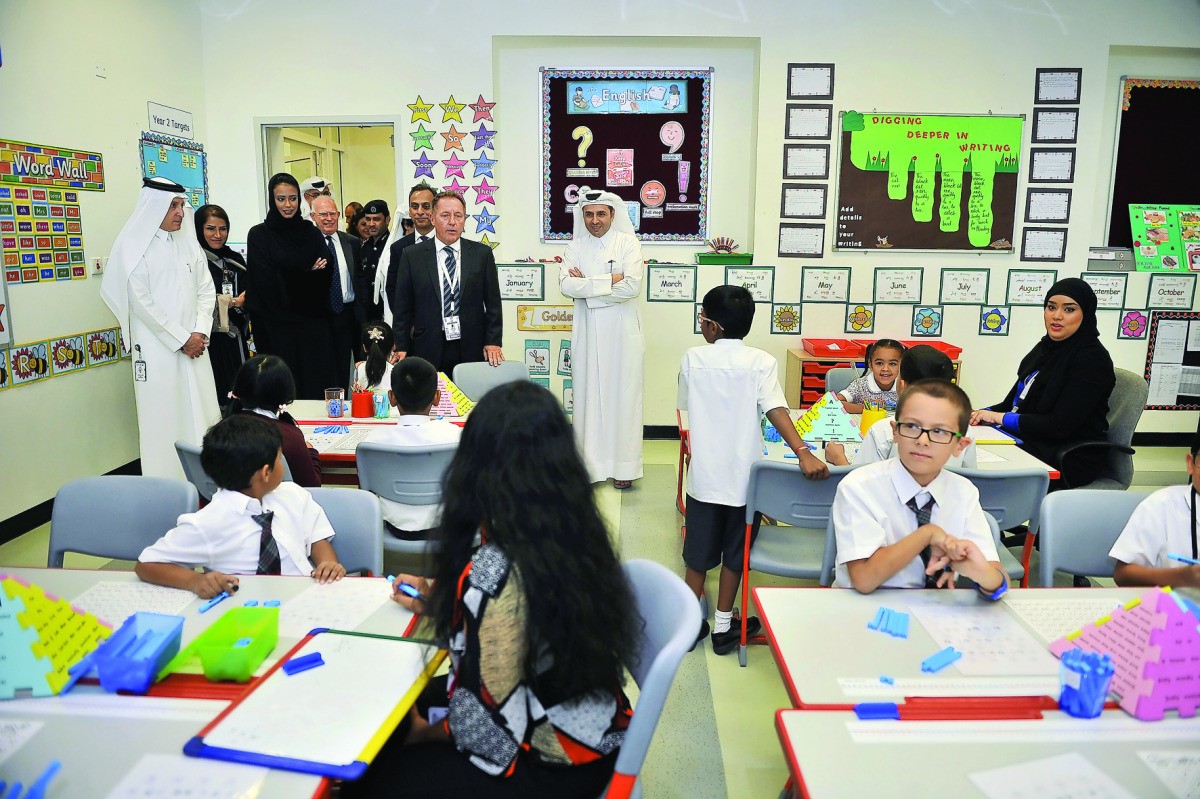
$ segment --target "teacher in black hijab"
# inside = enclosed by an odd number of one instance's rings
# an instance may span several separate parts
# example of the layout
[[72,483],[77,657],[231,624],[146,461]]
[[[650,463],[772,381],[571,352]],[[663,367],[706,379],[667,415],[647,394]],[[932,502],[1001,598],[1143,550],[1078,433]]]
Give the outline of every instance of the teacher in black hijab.
[[336,374],[334,369],[332,320],[329,300],[333,271],[327,263],[328,252],[316,227],[300,215],[299,183],[291,174],[279,173],[270,178],[268,211],[264,222],[252,227],[247,235],[248,276],[245,305],[252,318],[252,330],[257,354],[274,354],[283,359],[292,371],[298,399],[322,399],[326,388],[346,386],[349,374]]
[[1017,381],[1001,403],[972,413],[971,424],[995,424],[1024,441],[1020,446],[1041,460],[1057,466],[1067,486],[1084,486],[1099,476],[1107,454],[1098,448],[1082,448],[1060,463],[1058,453],[1068,445],[1083,441],[1106,440],[1109,399],[1116,383],[1112,358],[1099,340],[1096,316],[1097,299],[1091,287],[1079,278],[1066,278],[1055,283],[1045,296],[1044,315],[1046,334],[1019,363]]

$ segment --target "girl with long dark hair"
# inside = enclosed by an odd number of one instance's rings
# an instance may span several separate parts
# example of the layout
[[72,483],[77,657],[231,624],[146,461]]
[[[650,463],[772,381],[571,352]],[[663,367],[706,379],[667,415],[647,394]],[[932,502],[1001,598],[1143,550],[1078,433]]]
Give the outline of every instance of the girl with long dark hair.
[[296,389],[290,369],[282,359],[273,355],[256,355],[245,362],[236,374],[226,415],[251,414],[266,418],[276,424],[282,437],[282,451],[294,482],[305,487],[318,487],[322,485],[322,474],[318,451],[307,443],[295,420],[284,408],[296,399]]

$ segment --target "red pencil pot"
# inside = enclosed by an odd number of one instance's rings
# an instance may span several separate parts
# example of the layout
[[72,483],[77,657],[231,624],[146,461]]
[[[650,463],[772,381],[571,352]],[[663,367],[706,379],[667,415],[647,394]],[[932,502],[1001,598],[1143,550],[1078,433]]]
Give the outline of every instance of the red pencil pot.
[[374,406],[373,393],[368,391],[363,392],[354,392],[352,395],[351,416],[357,418],[374,417]]

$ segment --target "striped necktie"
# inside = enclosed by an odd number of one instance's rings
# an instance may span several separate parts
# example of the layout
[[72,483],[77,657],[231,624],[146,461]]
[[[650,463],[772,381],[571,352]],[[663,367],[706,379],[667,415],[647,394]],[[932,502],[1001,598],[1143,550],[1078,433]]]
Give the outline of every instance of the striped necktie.
[[456,273],[456,261],[454,251],[449,245],[443,248],[446,257],[445,266],[445,274],[443,278],[443,317],[453,317],[458,315],[459,301],[459,289],[454,278]]
[[281,575],[281,561],[277,544],[272,535],[272,525],[273,511],[266,511],[257,515],[252,515],[252,519],[260,525],[262,529],[260,540],[260,551],[257,574],[264,575]]

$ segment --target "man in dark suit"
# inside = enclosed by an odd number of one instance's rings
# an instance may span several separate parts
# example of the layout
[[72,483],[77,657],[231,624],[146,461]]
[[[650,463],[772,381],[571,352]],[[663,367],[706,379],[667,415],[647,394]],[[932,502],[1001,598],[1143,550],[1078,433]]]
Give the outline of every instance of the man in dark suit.
[[359,242],[357,238],[339,230],[340,213],[332,197],[320,195],[313,200],[312,221],[316,224],[329,252],[328,265],[337,267],[330,284],[329,315],[333,351],[331,367],[338,380],[333,386],[348,384],[362,321],[362,305],[356,301],[355,273],[359,260]]
[[435,238],[406,248],[401,256],[392,303],[395,314],[394,331],[397,351],[401,357],[411,354],[425,358],[448,376],[459,362],[485,361],[497,366],[502,360],[502,310],[496,265],[490,246],[460,238],[466,219],[465,201],[458,192],[443,192],[437,195],[433,208]]
[[395,294],[396,278],[403,251],[410,246],[432,239],[434,235],[433,208],[436,193],[428,184],[422,181],[414,186],[409,193],[409,212],[415,231],[396,238],[388,249],[387,270],[385,287],[387,300],[390,307]]

